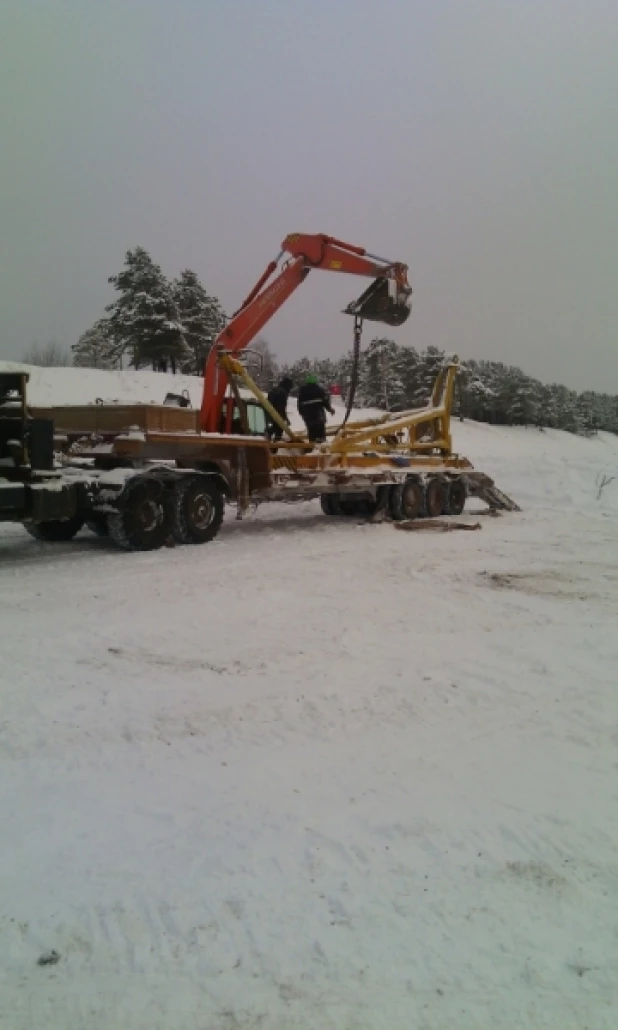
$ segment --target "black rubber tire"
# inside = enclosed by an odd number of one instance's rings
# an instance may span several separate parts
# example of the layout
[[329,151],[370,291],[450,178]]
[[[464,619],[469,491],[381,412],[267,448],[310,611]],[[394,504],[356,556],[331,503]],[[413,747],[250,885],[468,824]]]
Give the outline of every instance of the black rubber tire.
[[329,514],[335,518],[342,518],[346,514],[343,506],[341,496],[337,494],[328,494],[328,500]]
[[340,512],[336,511],[333,502],[334,495],[330,494],[322,494],[320,497],[320,502],[323,513],[328,517],[339,517]]
[[438,476],[433,476],[428,480],[425,490],[425,503],[424,507],[426,517],[431,518],[436,518],[444,513],[447,502],[448,493],[446,481]]
[[180,544],[195,545],[209,542],[217,535],[223,521],[225,506],[225,501],[223,493],[212,477],[197,476],[184,479],[175,485],[173,498],[174,516],[173,534],[175,541]]
[[363,501],[356,498],[351,498],[344,495],[339,495],[338,500],[341,515],[346,518],[352,518],[357,517],[361,514],[361,506]]
[[445,514],[456,516],[461,515],[464,510],[467,497],[467,488],[465,480],[461,476],[448,481],[447,492],[447,498],[445,510]]
[[109,536],[109,530],[107,518],[106,516],[96,517],[96,519],[89,519],[86,523],[88,530],[98,537],[101,538],[105,538]]
[[359,500],[356,504],[356,515],[359,517],[369,519],[375,514],[378,506],[378,499],[368,496]]
[[74,516],[73,518],[61,521],[57,520],[34,523],[24,523],[24,527],[31,536],[37,540],[45,542],[67,542],[73,539],[82,528],[84,524],[84,519],[80,516]]
[[393,521],[401,521],[403,517],[401,511],[400,497],[404,484],[397,484],[389,487],[388,490],[387,503],[386,505],[388,513]]
[[128,486],[121,510],[111,513],[108,517],[109,535],[116,545],[126,550],[135,551],[149,551],[158,549],[171,537],[174,520],[173,516],[172,491],[162,482],[154,478],[139,479]]
[[349,518],[358,515],[358,503],[357,499],[352,499],[343,495],[335,493],[321,496],[326,499],[322,503],[323,510],[332,517],[339,518]]
[[370,518],[374,513],[377,507],[377,501],[370,497],[355,499],[346,498],[345,495],[329,494],[324,494],[320,496],[320,501],[323,512],[330,517],[343,518]]
[[410,477],[402,483],[391,488],[389,499],[389,508],[392,518],[396,521],[406,521],[422,517],[425,513],[425,489],[421,480],[415,477]]

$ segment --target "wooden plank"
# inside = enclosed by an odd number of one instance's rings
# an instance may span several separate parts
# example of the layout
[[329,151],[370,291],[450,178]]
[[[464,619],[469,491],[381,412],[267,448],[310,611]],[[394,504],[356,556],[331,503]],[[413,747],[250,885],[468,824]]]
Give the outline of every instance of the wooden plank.
[[120,405],[105,405],[92,404],[73,406],[57,406],[46,408],[30,408],[33,416],[53,420],[55,432],[59,433],[87,435],[92,434],[109,435],[125,432],[134,426],[145,432],[197,432],[199,413],[196,409],[182,408],[169,405],[150,405],[144,404]]

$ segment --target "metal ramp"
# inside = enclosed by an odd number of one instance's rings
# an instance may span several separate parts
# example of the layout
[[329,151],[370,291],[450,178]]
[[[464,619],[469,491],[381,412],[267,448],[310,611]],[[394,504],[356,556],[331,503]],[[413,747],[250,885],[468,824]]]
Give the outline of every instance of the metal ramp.
[[492,479],[484,473],[474,471],[464,473],[469,489],[469,496],[477,497],[485,502],[491,510],[503,510],[515,512],[521,511],[520,507],[506,494],[497,487]]

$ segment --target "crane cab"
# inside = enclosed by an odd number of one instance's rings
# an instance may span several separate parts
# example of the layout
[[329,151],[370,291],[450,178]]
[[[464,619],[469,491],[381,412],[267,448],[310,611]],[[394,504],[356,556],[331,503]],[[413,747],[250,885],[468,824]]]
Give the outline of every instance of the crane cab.
[[267,419],[265,411],[256,399],[252,397],[242,397],[238,399],[233,396],[227,396],[223,402],[219,433],[226,435],[237,435],[265,437],[267,426]]

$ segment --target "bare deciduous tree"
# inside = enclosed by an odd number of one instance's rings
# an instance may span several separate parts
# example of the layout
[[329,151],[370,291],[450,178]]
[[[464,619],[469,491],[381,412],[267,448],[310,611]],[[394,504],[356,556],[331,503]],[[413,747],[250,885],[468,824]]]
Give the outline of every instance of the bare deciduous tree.
[[32,365],[47,367],[64,367],[72,365],[72,359],[69,350],[55,341],[51,341],[40,347],[36,342],[27,350],[23,356],[24,363]]
[[603,474],[600,473],[596,479],[596,485],[598,489],[597,496],[597,500],[601,499],[602,493],[606,486],[607,486],[616,479],[616,476],[609,476],[603,473]]

